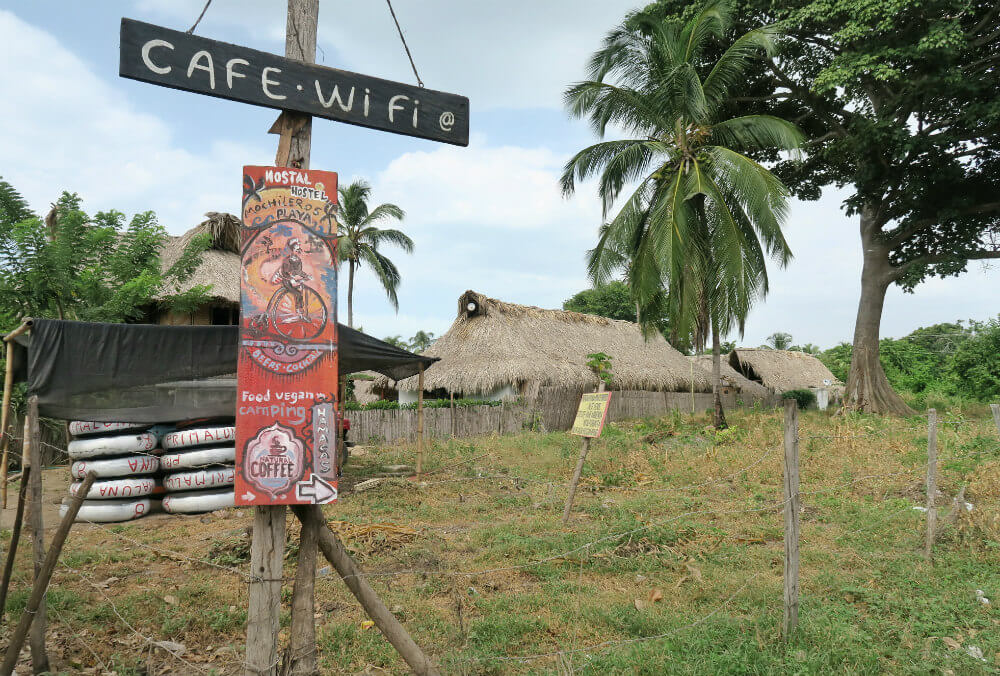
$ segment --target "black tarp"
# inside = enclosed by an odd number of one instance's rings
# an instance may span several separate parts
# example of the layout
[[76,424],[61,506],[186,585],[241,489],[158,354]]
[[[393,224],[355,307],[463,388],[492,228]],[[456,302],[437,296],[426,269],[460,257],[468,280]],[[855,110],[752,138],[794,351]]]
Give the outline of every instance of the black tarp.
[[[29,395],[37,396],[41,415],[62,419],[133,422],[172,422],[185,419],[234,415],[236,406],[236,373],[239,326],[173,326],[93,323],[51,320],[34,320],[30,334],[16,338],[15,376],[28,382]],[[421,364],[426,367],[438,359],[410,353],[338,323],[339,369],[344,374],[372,369],[396,381],[417,373]],[[330,383],[330,392],[337,391],[337,383]]]

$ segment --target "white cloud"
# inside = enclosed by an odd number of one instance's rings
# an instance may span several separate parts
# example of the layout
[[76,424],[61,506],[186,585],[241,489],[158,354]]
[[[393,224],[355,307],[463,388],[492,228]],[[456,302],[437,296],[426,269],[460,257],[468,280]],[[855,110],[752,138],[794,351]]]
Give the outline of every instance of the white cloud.
[[[194,153],[177,146],[169,123],[159,117],[137,111],[118,90],[94,74],[79,58],[64,48],[52,35],[26,23],[9,12],[0,10],[0,62],[17,65],[0,70],[0,91],[17,92],[16,105],[0,106],[0,128],[7,130],[0,154],[5,179],[19,189],[36,211],[44,211],[63,189],[80,193],[89,212],[114,208],[128,212],[153,209],[171,232],[182,232],[199,221],[206,210],[238,210],[242,164],[255,160],[267,162],[267,151],[263,144],[257,147],[222,140]],[[27,54],[43,54],[45,58],[23,58]]]

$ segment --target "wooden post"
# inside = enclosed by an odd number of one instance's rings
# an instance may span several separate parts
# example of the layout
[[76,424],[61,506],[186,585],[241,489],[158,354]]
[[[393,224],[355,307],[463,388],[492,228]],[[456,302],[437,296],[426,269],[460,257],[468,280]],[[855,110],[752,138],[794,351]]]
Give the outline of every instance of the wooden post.
[[[450,398],[451,429],[451,437],[455,439],[456,433],[455,405],[454,400],[454,393],[452,390],[449,394]],[[1000,429],[1000,422],[998,422],[998,429]]]
[[[42,472],[39,418],[37,397],[33,396],[28,399],[25,436],[27,446],[23,459],[31,468],[29,479],[29,526],[32,538],[35,583],[36,587],[46,559],[44,544]],[[45,643],[47,625],[46,602],[43,594],[31,625],[29,640],[31,651],[33,673],[38,674],[49,671],[49,664]]]
[[11,394],[13,383],[13,357],[15,348],[14,339],[29,329],[32,323],[32,318],[25,318],[19,327],[3,338],[6,344],[6,363],[3,394],[2,399],[2,411],[0,411],[0,435],[3,439],[3,445],[2,460],[0,460],[0,501],[4,510],[7,506],[7,481],[9,457],[8,453],[9,445],[8,424]]
[[417,449],[416,478],[420,478],[422,471],[424,444],[424,426],[423,403],[424,373],[424,367],[422,363],[419,365],[418,384],[417,421]]
[[[44,597],[59,556],[80,508],[96,477],[96,473],[92,471],[87,473],[79,490],[71,499],[66,513],[63,517],[49,550],[35,576],[31,595],[10,640],[0,671],[0,676],[10,676],[14,669],[29,628],[34,628],[46,616],[38,611],[44,608]],[[33,668],[36,674],[49,671],[47,666],[43,669]]]
[[1000,435],[1000,404],[991,404],[990,406],[994,422],[997,429],[998,435]]
[[690,364],[690,391],[691,399],[692,415],[694,415],[696,411],[695,400],[694,375],[694,364],[693,360],[689,360]]
[[302,521],[297,567],[292,600],[290,639],[284,663],[283,674],[291,676],[311,676],[318,673],[315,628],[315,618],[314,589],[316,573],[317,538],[317,524],[314,520]]
[[27,485],[30,479],[31,465],[24,467],[21,476],[21,481],[16,512],[14,520],[11,540],[3,572],[3,576],[0,582],[0,625],[2,623],[12,572],[14,560],[18,546],[23,519],[27,489]]
[[[278,673],[278,640],[286,527],[284,506],[255,507],[254,525],[251,546],[251,574],[245,667],[246,676],[271,676]],[[305,635],[292,637],[290,657],[292,662],[305,668],[315,664],[315,623],[313,609],[315,576],[296,575],[293,596],[293,626]],[[318,19],[318,0],[288,0],[287,6],[285,57],[314,64]],[[280,135],[275,165],[308,169],[311,155],[311,116],[283,111],[270,130]],[[300,569],[315,569],[315,550],[300,547],[298,565]],[[294,651],[311,638],[312,642],[308,653]],[[300,617],[308,605],[307,617]]]
[[322,513],[319,506],[298,505],[292,508],[294,513],[304,525],[309,522],[317,524],[318,544],[324,556],[331,564],[360,603],[367,614],[417,676],[438,676],[439,672],[431,661],[423,652],[396,618],[385,606],[371,587],[364,574],[350,556],[337,537],[322,521]]
[[797,627],[799,606],[799,543],[800,521],[798,427],[798,406],[796,400],[785,400],[784,417],[784,500],[785,531],[784,540],[785,549],[784,568],[784,608],[782,630],[782,636],[786,641]]
[[925,558],[929,563],[932,559],[932,551],[935,535],[937,514],[935,505],[937,458],[937,418],[936,409],[928,409],[928,452],[926,482],[927,501],[926,506],[926,527]]
[[[580,454],[570,484],[566,502],[564,507],[563,522],[564,527],[568,522],[578,484],[581,477],[585,461],[591,445],[591,437],[583,437]],[[596,391],[601,392],[605,391],[605,384],[602,379]]]

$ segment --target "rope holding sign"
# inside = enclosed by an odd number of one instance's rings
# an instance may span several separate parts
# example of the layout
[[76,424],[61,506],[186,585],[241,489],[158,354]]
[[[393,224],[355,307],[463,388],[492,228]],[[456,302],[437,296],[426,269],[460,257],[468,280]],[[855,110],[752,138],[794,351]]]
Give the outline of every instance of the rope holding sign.
[[197,27],[204,16],[206,12],[212,1],[213,0],[207,0],[207,1],[201,12],[191,28],[186,31],[187,34],[192,34]]
[[411,53],[405,39],[404,35],[394,11],[390,0],[386,0],[389,9],[405,51],[410,63],[415,76],[420,87],[424,87],[424,83],[419,76]]

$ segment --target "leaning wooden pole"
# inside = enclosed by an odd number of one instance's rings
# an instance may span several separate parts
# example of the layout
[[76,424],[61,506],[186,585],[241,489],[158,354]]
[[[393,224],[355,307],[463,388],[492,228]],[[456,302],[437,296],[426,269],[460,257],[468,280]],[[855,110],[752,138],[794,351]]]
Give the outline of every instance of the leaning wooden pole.
[[30,465],[23,468],[16,512],[13,525],[11,540],[4,567],[2,581],[0,581],[0,624],[2,624],[14,561],[18,547],[23,520],[28,483],[30,479],[31,469]]
[[3,508],[7,508],[7,482],[9,455],[8,456],[9,443],[8,426],[11,394],[13,386],[13,366],[15,345],[14,339],[29,329],[33,320],[25,317],[20,326],[3,338],[6,344],[6,359],[4,385],[2,400],[2,411],[0,411],[0,435],[3,439],[3,450],[0,468],[0,502]]
[[413,640],[394,615],[389,611],[368,582],[364,574],[350,556],[337,537],[323,521],[322,512],[319,506],[311,506],[299,505],[292,508],[293,512],[304,526],[315,523],[319,547],[325,557],[329,561],[378,628],[417,676],[438,676],[439,672],[433,663]]
[[[32,537],[35,581],[42,571],[46,559],[44,542],[42,470],[39,417],[37,396],[31,396],[28,400],[25,435],[27,447],[24,459],[31,467],[29,486],[29,526]],[[49,671],[49,664],[45,642],[47,623],[46,604],[44,594],[36,610],[29,637],[32,659],[33,673],[38,674]]]
[[[81,506],[96,477],[96,473],[92,471],[87,473],[80,488],[70,501],[67,511],[61,521],[48,552],[43,561],[40,569],[35,576],[31,595],[11,638],[0,671],[0,676],[8,676],[12,674],[27,634],[45,616],[38,613],[39,609],[43,607],[46,592],[63,547]],[[47,667],[41,671],[35,669],[34,674],[48,672]]]
[[[564,526],[568,523],[578,485],[580,480],[587,456],[591,446],[591,437],[583,437],[580,454],[570,484],[564,510],[562,522]],[[597,393],[605,391],[605,384],[603,380],[598,385]]]

